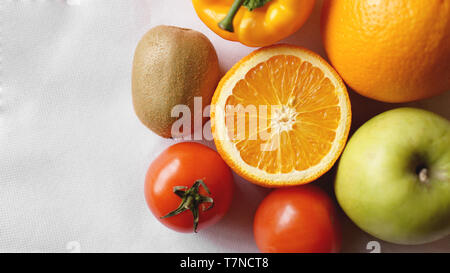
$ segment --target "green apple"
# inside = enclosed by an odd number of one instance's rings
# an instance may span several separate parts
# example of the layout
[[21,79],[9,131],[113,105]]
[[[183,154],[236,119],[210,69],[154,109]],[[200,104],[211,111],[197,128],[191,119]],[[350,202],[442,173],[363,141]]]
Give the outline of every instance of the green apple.
[[370,234],[382,240],[399,244],[420,244],[430,242],[444,237],[450,234],[450,122],[436,114],[423,110],[411,108],[400,108],[385,112],[373,118],[366,123],[353,135],[345,149],[339,163],[335,185],[335,191],[339,204],[356,225]]

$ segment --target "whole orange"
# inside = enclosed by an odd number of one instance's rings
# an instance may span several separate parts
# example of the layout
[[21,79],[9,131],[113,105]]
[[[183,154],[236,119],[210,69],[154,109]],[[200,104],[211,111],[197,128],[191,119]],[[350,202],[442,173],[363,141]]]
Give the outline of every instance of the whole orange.
[[322,15],[322,33],[325,49],[332,64],[347,84],[360,94],[370,98],[386,102],[407,102],[427,98],[450,90],[450,0],[325,0]]

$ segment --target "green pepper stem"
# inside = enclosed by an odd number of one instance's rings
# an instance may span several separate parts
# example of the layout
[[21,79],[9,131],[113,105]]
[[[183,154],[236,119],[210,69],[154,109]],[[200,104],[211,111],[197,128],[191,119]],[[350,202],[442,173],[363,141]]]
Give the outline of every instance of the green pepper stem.
[[235,0],[230,9],[228,13],[224,19],[218,23],[218,26],[222,29],[233,33],[234,32],[233,21],[235,16],[244,2],[244,0]]

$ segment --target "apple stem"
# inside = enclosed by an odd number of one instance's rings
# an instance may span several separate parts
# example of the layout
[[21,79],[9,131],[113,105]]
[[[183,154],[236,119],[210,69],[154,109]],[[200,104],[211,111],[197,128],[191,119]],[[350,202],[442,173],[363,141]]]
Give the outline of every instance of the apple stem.
[[429,178],[428,173],[428,169],[426,168],[422,168],[424,169],[421,169],[418,175],[419,177],[420,182],[425,183],[426,183],[430,180],[427,179]]

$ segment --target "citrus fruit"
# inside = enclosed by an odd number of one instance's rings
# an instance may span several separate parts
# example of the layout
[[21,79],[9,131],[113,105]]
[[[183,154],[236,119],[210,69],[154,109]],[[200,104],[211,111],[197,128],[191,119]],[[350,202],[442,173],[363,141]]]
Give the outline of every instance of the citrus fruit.
[[374,99],[386,102],[407,102],[427,98],[450,90],[450,1],[436,0],[398,0],[394,1],[386,0],[375,1],[361,0],[335,0],[324,2],[322,17],[322,34],[325,48],[331,63],[347,84],[353,89],[362,95]]
[[351,121],[351,109],[345,85],[333,68],[317,54],[301,47],[286,45],[276,45],[257,50],[237,63],[220,81],[212,100],[211,117],[211,126],[217,150],[232,169],[247,180],[263,186],[275,187],[305,184],[314,180],[331,168],[343,149],[347,139]]

